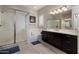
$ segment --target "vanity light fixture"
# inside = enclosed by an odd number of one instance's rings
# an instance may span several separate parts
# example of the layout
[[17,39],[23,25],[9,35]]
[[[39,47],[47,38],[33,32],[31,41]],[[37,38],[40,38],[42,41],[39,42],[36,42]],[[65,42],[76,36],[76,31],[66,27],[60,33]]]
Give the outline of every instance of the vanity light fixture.
[[52,11],[50,11],[50,14],[54,14],[53,15],[63,12],[68,10],[66,6],[63,7],[58,9],[56,9]]
[[78,17],[78,13],[75,13],[75,17],[77,18]]

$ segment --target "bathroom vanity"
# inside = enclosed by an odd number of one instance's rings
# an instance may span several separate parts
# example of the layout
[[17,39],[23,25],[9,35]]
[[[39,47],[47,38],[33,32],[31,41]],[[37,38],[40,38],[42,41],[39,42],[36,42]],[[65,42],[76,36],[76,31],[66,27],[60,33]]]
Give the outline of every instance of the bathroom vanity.
[[42,36],[42,40],[47,43],[65,52],[69,54],[77,54],[77,33],[76,32],[72,30],[73,31],[69,30],[71,31],[67,30],[56,30],[50,29],[52,30],[44,30],[41,32]]

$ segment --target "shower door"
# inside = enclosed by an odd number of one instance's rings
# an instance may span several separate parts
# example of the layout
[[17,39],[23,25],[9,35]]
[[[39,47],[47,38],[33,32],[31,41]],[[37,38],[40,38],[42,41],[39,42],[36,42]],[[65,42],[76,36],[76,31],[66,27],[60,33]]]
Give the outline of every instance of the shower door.
[[1,46],[14,43],[14,24],[13,26],[14,19],[14,15],[13,11],[9,10],[4,10],[2,13],[0,10],[0,46]]
[[26,41],[26,24],[25,20],[26,22],[26,17],[27,13],[22,12],[18,11],[16,11],[16,20],[15,24],[16,28],[15,27],[16,33],[16,37],[15,35],[16,39],[16,42],[19,42]]

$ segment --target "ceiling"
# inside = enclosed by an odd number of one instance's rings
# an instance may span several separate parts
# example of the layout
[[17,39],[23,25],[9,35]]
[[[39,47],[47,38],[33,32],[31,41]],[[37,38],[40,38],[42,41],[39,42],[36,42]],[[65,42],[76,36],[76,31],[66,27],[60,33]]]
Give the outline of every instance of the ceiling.
[[23,7],[28,8],[32,10],[37,11],[41,9],[47,5],[23,5]]

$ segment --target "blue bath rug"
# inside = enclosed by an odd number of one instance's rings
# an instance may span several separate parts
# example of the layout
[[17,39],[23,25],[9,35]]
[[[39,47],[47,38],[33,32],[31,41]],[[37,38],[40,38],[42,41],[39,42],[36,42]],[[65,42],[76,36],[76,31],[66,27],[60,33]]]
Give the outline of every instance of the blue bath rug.
[[36,41],[31,43],[34,45],[36,45],[42,43],[40,41]]
[[0,50],[0,54],[12,54],[17,52],[21,50],[20,49],[19,46],[15,46],[15,47],[8,48],[6,49]]

